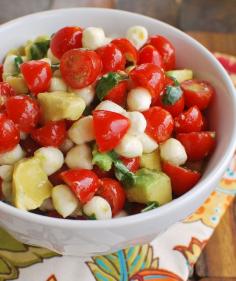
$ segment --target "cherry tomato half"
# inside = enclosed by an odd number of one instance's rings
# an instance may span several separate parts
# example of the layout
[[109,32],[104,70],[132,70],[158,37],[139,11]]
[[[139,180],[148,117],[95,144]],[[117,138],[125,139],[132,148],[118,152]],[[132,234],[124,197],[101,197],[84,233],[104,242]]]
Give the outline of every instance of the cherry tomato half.
[[82,46],[82,29],[79,27],[73,26],[69,26],[71,27],[65,27],[57,31],[53,36],[50,43],[50,47],[53,54],[53,55],[59,59],[61,58],[63,54],[69,50],[76,48],[81,48]]
[[9,118],[15,122],[18,126],[21,131],[28,133],[32,131],[36,126],[39,121],[40,115],[40,110],[37,102],[33,99],[28,96],[13,96],[8,99],[6,103],[6,110]]
[[98,55],[94,51],[81,49],[73,49],[68,51],[62,56],[61,61],[60,68],[62,77],[68,85],[75,89],[83,88],[93,83],[97,78],[101,72],[102,65],[101,60]]
[[97,192],[97,194],[107,200],[111,207],[113,216],[120,212],[124,207],[126,195],[124,190],[120,183],[116,180],[109,178],[103,178],[101,179],[100,180],[100,186]]
[[105,97],[105,98],[103,99],[112,101],[122,106],[124,106],[124,105],[126,101],[127,94],[128,82],[126,81],[120,81],[115,87],[111,89]]
[[52,77],[52,73],[50,65],[46,62],[42,61],[38,61],[32,60],[34,61],[28,61],[20,65],[20,69],[23,75],[27,85],[31,92],[37,95],[38,93],[47,91],[49,87],[51,78]]
[[144,47],[139,50],[138,63],[137,63],[138,65],[147,63],[151,63],[156,65],[161,68],[163,67],[162,57],[161,56],[155,47],[151,45],[145,45]]
[[188,158],[188,160],[193,161],[197,161],[201,160],[209,155],[213,150],[214,149],[216,140],[215,139],[215,133],[213,132],[194,132],[190,133],[183,133],[177,134],[176,138],[182,143],[185,148]]
[[5,105],[6,102],[9,97],[17,95],[16,94],[16,93],[14,89],[6,82],[0,82],[0,109],[4,109]]
[[175,132],[178,133],[184,133],[197,132],[201,131],[201,130],[203,126],[203,118],[201,113],[197,106],[195,106],[188,109],[188,110],[182,113],[177,117],[175,119]]
[[4,81],[3,80],[2,73],[3,75],[3,64],[0,64],[0,82]]
[[98,148],[100,152],[110,151],[111,150],[117,146],[122,138],[126,133],[129,129],[130,123],[129,119],[122,115],[114,112],[102,110],[97,110],[93,112],[93,122],[95,134],[95,138],[98,145]]
[[20,140],[20,136],[19,131],[15,124],[14,125],[13,121],[8,118],[5,114],[1,113],[0,114],[0,153],[3,153],[11,150],[18,144]]
[[135,67],[129,74],[132,81],[135,87],[139,87],[137,86],[143,87],[149,90],[153,98],[159,96],[164,87],[164,73],[161,68],[153,64],[149,63],[145,64],[142,64],[138,66]]
[[42,146],[50,146],[59,147],[63,142],[66,136],[66,127],[65,123],[62,119],[61,121],[50,121],[46,123],[43,127],[35,129],[31,132],[31,137]]
[[135,173],[140,167],[140,157],[128,158],[122,157],[120,158],[123,163],[131,172]]
[[203,110],[207,108],[213,97],[215,91],[213,87],[207,82],[206,81],[194,80],[188,80],[181,83],[181,87],[184,93],[185,101],[187,107],[190,107],[196,105],[201,110]]
[[153,106],[155,107],[151,107],[148,111],[143,112],[143,114],[147,122],[146,133],[156,140],[159,144],[159,142],[163,142],[168,139],[171,135],[174,127],[174,121],[170,113],[162,108],[157,106]]
[[123,53],[121,52],[119,48],[117,48],[115,44],[111,43],[97,49],[96,51],[100,58],[101,58],[103,67],[103,73],[111,72],[115,72],[119,70],[124,70],[125,66],[125,57]]
[[130,61],[136,64],[138,56],[138,53],[136,48],[135,47],[128,39],[124,38],[117,38],[111,41],[122,53],[125,57],[127,61]]
[[156,35],[150,37],[147,43],[155,47],[161,56],[163,61],[163,67],[165,71],[170,70],[175,68],[176,55],[175,54],[175,49],[171,42],[166,38],[160,35]]
[[99,187],[99,180],[97,176],[93,171],[85,169],[71,169],[69,170],[61,173],[60,175],[63,180],[70,188],[74,193],[83,205],[84,204],[90,200],[94,195],[97,191]]
[[201,174],[200,173],[196,171],[192,171],[182,167],[173,165],[173,164],[166,162],[164,162],[162,166],[163,172],[167,174],[170,177],[171,181],[172,191],[173,192],[175,196],[180,196],[190,190],[199,180],[201,176]]

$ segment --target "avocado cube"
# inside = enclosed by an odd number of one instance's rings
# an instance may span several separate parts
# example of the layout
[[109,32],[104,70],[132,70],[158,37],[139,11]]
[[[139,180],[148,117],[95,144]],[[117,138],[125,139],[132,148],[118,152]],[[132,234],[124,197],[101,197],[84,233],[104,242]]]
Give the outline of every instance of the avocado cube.
[[161,162],[159,149],[156,149],[156,150],[150,153],[146,153],[142,154],[140,161],[140,166],[143,168],[151,169],[152,170],[161,171]]

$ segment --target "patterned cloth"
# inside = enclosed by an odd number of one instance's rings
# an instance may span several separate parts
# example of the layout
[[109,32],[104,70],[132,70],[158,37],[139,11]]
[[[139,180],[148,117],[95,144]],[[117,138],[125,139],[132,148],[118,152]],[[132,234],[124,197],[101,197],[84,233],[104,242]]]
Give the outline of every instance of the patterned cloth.
[[[191,275],[193,268],[202,250],[206,244],[227,208],[232,201],[236,193],[236,155],[232,160],[229,167],[215,190],[200,208],[183,222],[175,224],[163,234],[159,236],[149,244],[141,246],[136,246],[105,256],[94,257],[86,261],[73,257],[62,257],[45,249],[24,245],[14,239],[2,229],[0,229],[0,281],[12,280],[27,281],[75,281],[79,280],[84,281],[156,281],[167,280],[171,281],[186,280]],[[236,73],[236,59],[220,54],[215,54],[233,77]]]

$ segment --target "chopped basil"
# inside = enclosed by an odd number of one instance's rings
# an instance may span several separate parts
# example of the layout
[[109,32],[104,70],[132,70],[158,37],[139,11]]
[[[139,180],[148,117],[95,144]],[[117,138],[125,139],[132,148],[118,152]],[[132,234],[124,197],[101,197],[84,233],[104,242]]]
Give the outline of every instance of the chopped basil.
[[127,75],[114,72],[109,72],[109,73],[103,76],[98,82],[96,88],[96,95],[101,102],[111,89],[113,88],[121,81],[128,79],[128,77]]
[[176,78],[170,75],[169,76],[166,72],[167,77],[168,77],[174,81],[174,85],[177,86],[181,85],[180,84]]
[[164,105],[172,105],[174,104],[182,97],[183,93],[180,87],[178,86],[174,86],[168,85],[166,88],[165,92],[162,98],[162,101]]
[[16,75],[17,74],[20,72],[20,65],[21,63],[22,65],[23,61],[21,56],[16,56],[18,57],[15,57],[14,61],[17,71]]
[[87,216],[86,214],[86,217],[90,220],[96,220],[96,218],[95,214],[90,215],[92,216]]
[[142,212],[146,212],[154,209],[160,206],[159,205],[157,202],[148,202],[147,204],[147,208],[146,206],[145,208],[140,211]]
[[50,45],[50,40],[46,40],[42,41],[34,42],[30,47],[30,53],[31,59],[36,60],[44,58],[46,55]]

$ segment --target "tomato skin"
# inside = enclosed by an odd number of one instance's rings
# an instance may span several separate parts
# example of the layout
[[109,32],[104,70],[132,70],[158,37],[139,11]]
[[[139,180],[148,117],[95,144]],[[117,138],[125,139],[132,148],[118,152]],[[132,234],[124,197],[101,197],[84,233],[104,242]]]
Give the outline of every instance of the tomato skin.
[[128,82],[126,81],[121,81],[120,83],[110,90],[104,99],[112,101],[122,106],[125,104],[127,96]]
[[156,65],[162,68],[163,66],[162,58],[156,48],[151,45],[146,45],[140,49],[138,55],[139,53],[138,60],[138,65],[147,63],[151,63]]
[[3,80],[2,73],[3,75],[3,64],[0,64],[0,82],[4,81]]
[[61,121],[50,121],[46,123],[43,127],[35,129],[31,132],[31,137],[42,146],[50,146],[59,147],[63,142],[66,136],[66,127],[65,123],[62,119]]
[[75,26],[67,26],[57,31],[53,36],[50,43],[50,47],[53,54],[53,55],[59,59],[61,58],[63,54],[69,50],[76,48],[81,48],[82,46],[82,32],[83,32],[82,28]]
[[40,148],[40,145],[35,141],[30,137],[32,136],[29,136],[25,139],[23,141],[22,139],[20,143],[22,148],[25,152],[26,153],[26,157],[28,157],[33,156],[35,151]]
[[121,157],[120,158],[123,163],[131,172],[135,173],[140,167],[140,157],[129,158]]
[[171,179],[172,191],[174,195],[178,197],[182,195],[191,189],[199,180],[201,176],[201,174],[200,173],[196,171],[192,171],[179,166],[176,166],[170,163],[166,162],[165,161],[162,165],[163,172],[167,174],[170,178]]
[[199,161],[203,159],[210,154],[213,150],[215,146],[216,141],[215,138],[215,133],[211,132],[194,132],[190,133],[181,133],[176,135],[176,137],[182,144],[185,148],[188,158],[188,160],[193,161]]
[[17,95],[16,94],[16,93],[14,89],[6,82],[0,82],[0,110],[4,109],[5,107],[6,102],[9,97]]
[[203,110],[207,108],[213,97],[215,93],[215,89],[211,86],[209,82],[193,79],[195,80],[188,80],[181,83],[181,89],[182,89],[184,93],[185,101],[187,107],[196,106],[201,110]]
[[138,53],[136,48],[135,47],[128,39],[124,38],[117,38],[111,41],[111,43],[115,45],[122,53],[125,57],[127,61],[130,61],[136,64],[138,57]]
[[28,133],[32,131],[35,128],[39,121],[40,115],[40,109],[37,102],[33,99],[28,96],[13,96],[8,99],[6,103],[6,110],[9,118],[15,122],[18,126],[21,131]]
[[135,67],[129,74],[132,81],[135,87],[139,87],[137,86],[143,87],[149,90],[153,98],[159,96],[164,87],[165,79],[164,73],[161,68],[156,65],[149,63],[145,64],[142,64]]
[[112,214],[113,216],[120,212],[124,207],[126,197],[125,192],[123,188],[120,183],[116,180],[109,178],[102,178],[104,179],[100,179],[100,186],[97,192],[98,195],[102,197],[109,202],[110,205],[112,210]]
[[20,69],[23,75],[27,85],[31,92],[37,95],[38,93],[47,91],[49,87],[51,78],[52,78],[52,73],[50,65],[46,62],[42,61],[36,61],[35,60],[31,61],[25,62],[20,65]]
[[53,186],[59,185],[64,183],[61,177],[61,173],[68,170],[68,166],[66,164],[62,164],[64,165],[58,170],[54,173],[48,176],[49,181],[53,184]]
[[143,112],[143,114],[147,122],[146,133],[156,140],[158,143],[163,142],[168,139],[171,135],[174,127],[174,121],[170,113],[162,108],[157,106],[153,106],[155,107],[151,107],[148,111]]
[[1,113],[0,114],[0,153],[2,153],[7,152],[11,150],[18,144],[20,140],[20,136],[18,128],[16,126],[12,120],[8,118],[5,114]]
[[101,60],[95,51],[88,50],[82,49],[72,49],[63,54],[61,58],[60,69],[62,77],[68,85],[75,89],[83,88],[93,83],[101,73],[102,65]]
[[93,197],[97,191],[99,187],[99,180],[97,176],[93,171],[85,169],[71,169],[61,173],[60,175],[63,180],[70,188],[74,193],[79,200],[83,204],[87,203]]
[[175,54],[175,49],[171,42],[166,38],[160,35],[153,35],[155,36],[151,36],[146,44],[148,45],[149,44],[155,47],[161,56],[163,61],[163,67],[165,71],[170,70],[175,68],[176,55]]
[[100,152],[104,152],[109,151],[116,147],[119,143],[122,138],[126,133],[129,129],[130,123],[129,119],[122,115],[114,112],[102,110],[97,110],[93,112],[93,122],[95,134],[95,138],[98,145],[98,148]]
[[175,132],[178,133],[183,133],[198,132],[202,130],[203,124],[203,118],[201,113],[197,106],[193,106],[186,111],[182,113],[177,117],[175,119]]
[[124,70],[125,66],[125,57],[122,53],[119,48],[117,48],[115,44],[111,43],[108,44],[97,49],[96,51],[100,58],[101,58],[103,67],[103,74],[107,73],[108,72],[115,72],[119,70]]
[[109,171],[104,171],[100,169],[97,165],[94,165],[93,168],[93,172],[95,172],[98,177],[101,178],[105,178],[109,177],[109,178],[114,176],[114,170],[112,169]]

